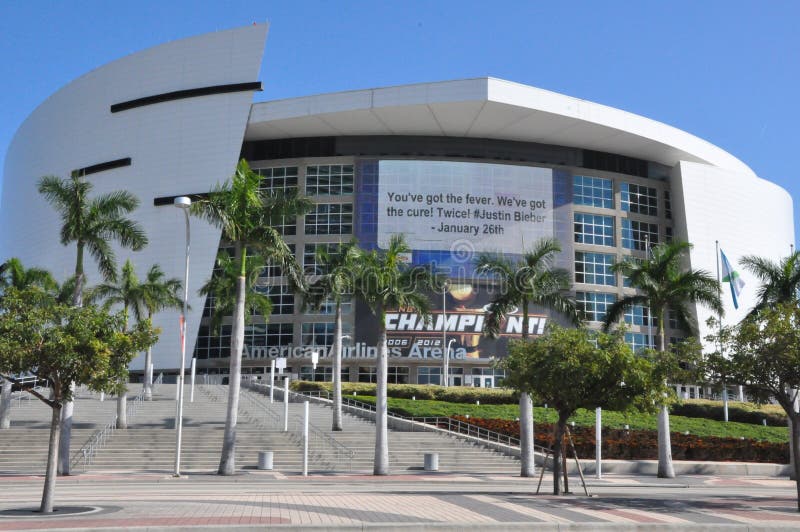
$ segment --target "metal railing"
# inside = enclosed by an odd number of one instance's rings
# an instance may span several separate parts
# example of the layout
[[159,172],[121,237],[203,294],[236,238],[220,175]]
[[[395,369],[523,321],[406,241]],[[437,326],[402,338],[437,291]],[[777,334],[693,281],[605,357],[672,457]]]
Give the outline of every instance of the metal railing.
[[[71,467],[83,461],[83,470],[86,471],[87,466],[93,463],[98,450],[104,446],[113,434],[117,427],[118,417],[115,413],[111,422],[108,423],[91,435],[84,445],[74,454],[70,462]],[[144,403],[144,390],[141,390],[132,400],[128,402],[126,409],[126,416],[128,420],[133,418]]]
[[[388,413],[388,417],[393,419],[411,422],[409,426],[412,432],[417,428],[424,430],[434,427],[447,432],[454,436],[465,436],[477,439],[483,442],[500,444],[520,448],[520,439],[508,435],[487,429],[474,424],[447,417],[412,417],[404,416],[394,413]],[[342,399],[343,409],[349,407],[373,412],[377,410],[374,404],[343,397]],[[534,444],[534,450],[540,452],[547,452],[548,448]],[[424,425],[421,428],[418,424]]]
[[[335,469],[346,460],[348,471],[352,471],[352,461],[356,454],[356,451],[343,444],[324,431],[309,422],[309,448],[312,455],[319,461],[325,460],[331,469]],[[298,443],[302,444],[303,424],[303,416],[296,415],[290,418],[289,438]],[[275,423],[282,424],[283,420],[282,415],[277,413],[268,403],[261,403],[249,394],[243,394],[239,397],[245,397],[260,410],[264,410]],[[269,384],[257,382],[249,379],[243,379],[242,387],[264,395],[265,399],[269,392]],[[297,402],[304,400],[307,396],[289,390],[289,400]],[[279,393],[281,402],[283,398],[284,388],[276,386],[274,391]],[[332,455],[335,459],[335,463],[331,463],[327,458]],[[329,454],[324,453],[327,448]]]

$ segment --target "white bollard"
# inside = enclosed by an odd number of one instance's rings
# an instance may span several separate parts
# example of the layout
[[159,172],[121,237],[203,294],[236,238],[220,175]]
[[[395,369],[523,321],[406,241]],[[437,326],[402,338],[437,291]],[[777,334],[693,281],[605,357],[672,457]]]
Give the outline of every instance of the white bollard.
[[284,377],[284,432],[288,432],[288,426],[289,404],[289,377]]
[[191,374],[190,397],[190,402],[193,402],[196,371],[196,358],[192,358],[191,365]]
[[745,402],[743,386],[739,384],[738,389],[738,401],[741,402]]
[[601,420],[602,416],[601,412],[602,410],[599,406],[596,409],[596,478],[598,479],[602,478],[601,463],[602,434],[602,422]]
[[308,472],[308,466],[309,422],[309,402],[305,400],[304,405],[304,415],[303,438],[303,476],[307,476]]
[[728,422],[729,418],[728,411],[728,399],[727,386],[724,386],[723,391],[723,399],[724,421]]
[[271,377],[270,380],[269,395],[270,403],[273,403],[274,392],[275,372],[275,362],[274,358],[271,362],[271,368],[270,373]]
[[104,400],[104,394],[105,396],[104,392],[101,391],[100,394],[100,401],[103,402]]

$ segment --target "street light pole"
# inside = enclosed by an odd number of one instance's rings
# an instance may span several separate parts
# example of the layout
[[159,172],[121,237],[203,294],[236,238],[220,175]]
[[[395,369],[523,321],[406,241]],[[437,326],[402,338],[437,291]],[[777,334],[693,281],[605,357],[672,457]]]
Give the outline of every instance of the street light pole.
[[446,300],[447,289],[449,285],[448,280],[444,279],[442,290],[443,291],[442,304],[442,340],[443,362],[443,387],[449,387],[449,377],[448,373],[449,369],[448,353],[449,347],[447,344],[447,329]]
[[191,199],[185,196],[175,197],[174,205],[183,210],[185,221],[186,240],[183,306],[180,323],[180,330],[181,348],[179,370],[177,382],[178,389],[176,419],[175,423],[176,427],[176,441],[174,467],[174,471],[173,476],[180,477],[180,465],[182,438],[182,419],[183,413],[185,358],[186,346],[186,317],[188,310],[189,257],[190,255],[190,237],[189,208],[191,205]]

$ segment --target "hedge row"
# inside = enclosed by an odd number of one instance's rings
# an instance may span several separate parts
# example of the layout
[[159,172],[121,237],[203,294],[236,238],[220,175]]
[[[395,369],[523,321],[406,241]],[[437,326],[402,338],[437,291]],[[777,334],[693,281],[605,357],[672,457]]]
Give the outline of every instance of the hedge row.
[[[434,385],[412,385],[388,384],[388,397],[410,399],[414,397],[418,400],[434,400],[455,403],[466,403],[475,404],[477,400],[482,404],[517,404],[519,395],[515,392],[507,389],[460,387],[445,387]],[[768,426],[786,426],[787,418],[780,408],[773,405],[756,405],[749,403],[729,402],[729,421],[761,425],[765,418]],[[718,420],[724,420],[723,407],[719,401],[699,400],[677,402],[670,407],[672,415]],[[290,384],[294,391],[324,391],[332,393],[332,382],[321,382],[297,381]],[[343,382],[343,394],[376,395],[376,385],[368,383],[357,383]]]
[[[679,433],[671,433],[672,458],[676,460],[719,461],[731,461],[785,463],[789,463],[789,453],[788,442],[782,444],[745,439],[713,437],[701,437]],[[603,457],[610,459],[658,459],[657,431],[649,430],[635,430],[607,429],[603,431]],[[519,439],[519,422],[499,419],[468,418],[461,416],[453,416],[453,418]],[[595,458],[595,438],[594,429],[590,427],[575,427],[570,429],[578,456],[583,459]],[[548,423],[537,423],[534,436],[536,445],[551,448],[555,443],[554,424]],[[570,450],[568,456],[572,456]]]
[[[729,402],[728,411],[729,421],[756,424],[761,425],[765,418],[768,426],[787,426],[787,418],[782,410],[774,405],[764,405],[760,406],[748,403]],[[719,420],[724,420],[724,408],[721,402],[705,400],[693,400],[676,403],[670,409],[671,414],[689,417]]]
[[[454,386],[455,387],[445,387],[434,385],[420,385],[388,384],[388,396],[402,399],[433,400],[454,403],[474,403],[479,400],[481,404],[518,404],[518,396],[515,392],[505,389],[479,388]],[[376,385],[369,383],[358,383],[342,382],[342,388],[343,394],[352,394],[376,396]],[[293,390],[298,392],[313,391],[323,391],[332,393],[332,382],[319,382],[297,381],[290,384]]]

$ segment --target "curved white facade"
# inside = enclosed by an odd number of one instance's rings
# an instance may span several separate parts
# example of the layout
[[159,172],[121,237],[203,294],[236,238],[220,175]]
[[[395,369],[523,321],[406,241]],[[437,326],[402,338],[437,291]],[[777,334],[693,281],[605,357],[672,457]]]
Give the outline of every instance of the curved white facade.
[[[75,248],[59,244],[59,220],[54,210],[37,192],[36,183],[42,175],[69,176],[72,170],[130,156],[132,165],[87,176],[97,194],[126,188],[139,197],[141,205],[133,216],[145,229],[151,244],[138,254],[116,248],[119,265],[131,256],[141,277],[154,262],[160,264],[168,276],[183,279],[185,236],[183,214],[173,207],[154,207],[152,198],[204,191],[230,174],[237,161],[252,101],[252,91],[221,94],[165,102],[116,113],[109,111],[113,104],[173,91],[257,81],[268,27],[262,24],[189,38],[161,45],[117,60],[76,79],[51,96],[28,117],[14,136],[6,157],[0,213],[0,257],[19,257],[26,266],[37,265],[51,270],[60,280],[68,277],[74,272]],[[192,231],[190,287],[199,287],[210,273],[219,240],[219,231],[194,220]],[[179,360],[178,312],[170,311],[159,314],[154,322],[164,330],[157,351],[156,367],[176,367]],[[191,289],[189,324],[198,324],[204,301]],[[101,282],[91,260],[86,260],[88,283]],[[187,345],[193,345],[197,327],[188,327]],[[139,357],[132,366],[140,369],[143,363]]]
[[[97,193],[127,188],[143,202],[134,217],[144,226],[151,243],[144,251],[132,255],[142,275],[152,263],[160,263],[169,276],[183,278],[183,215],[175,208],[154,205],[154,199],[205,191],[231,173],[241,152],[260,142],[317,139],[362,139],[394,139],[418,146],[433,138],[476,146],[492,144],[494,151],[535,149],[547,154],[546,160],[505,158],[500,164],[539,166],[568,179],[574,174],[595,175],[580,159],[585,150],[635,159],[645,170],[628,181],[646,185],[652,166],[659,193],[671,193],[672,214],[667,223],[675,238],[692,241],[691,266],[716,273],[715,240],[734,263],[745,254],[785,257],[794,241],[792,199],[785,190],[756,176],[746,164],[710,143],[665,124],[602,105],[498,79],[480,78],[327,94],[253,104],[252,90],[206,94],[149,104],[114,113],[109,110],[113,104],[179,91],[256,82],[268,27],[257,25],[180,40],[140,52],[103,66],[70,83],[45,101],[20,127],[7,153],[0,213],[0,259],[19,256],[25,264],[47,267],[63,279],[72,273],[75,249],[59,245],[57,216],[35,190],[38,177],[51,174],[67,177],[72,170],[129,157],[131,165],[89,175]],[[195,292],[209,276],[219,241],[220,232],[193,219],[188,347],[194,346],[204,303]],[[350,152],[296,153],[259,161],[260,167],[290,166],[305,173],[310,164],[355,165],[357,203],[361,154],[354,147]],[[157,368],[176,368],[178,351],[177,314],[165,312],[156,321],[165,331],[155,352]],[[727,321],[737,321],[754,302],[756,281],[741,271],[746,286],[739,311],[734,311],[726,292]],[[479,158],[475,153],[420,155],[420,159],[463,161]],[[617,185],[628,180],[624,172],[596,171]],[[317,236],[298,239],[298,244],[333,241]],[[415,156],[399,149],[382,155],[399,158]],[[299,326],[304,319],[298,304],[292,321]],[[611,214],[618,220],[627,215],[616,205]],[[486,156],[483,162],[496,164],[501,157]],[[574,154],[574,159],[561,161],[556,154]],[[130,255],[128,251],[117,251],[120,263]],[[702,309],[697,313],[702,324],[708,315]],[[89,270],[90,283],[98,280],[96,272]],[[317,201],[342,202],[328,197]],[[623,254],[618,244],[611,252]],[[132,368],[142,369],[138,359]]]

